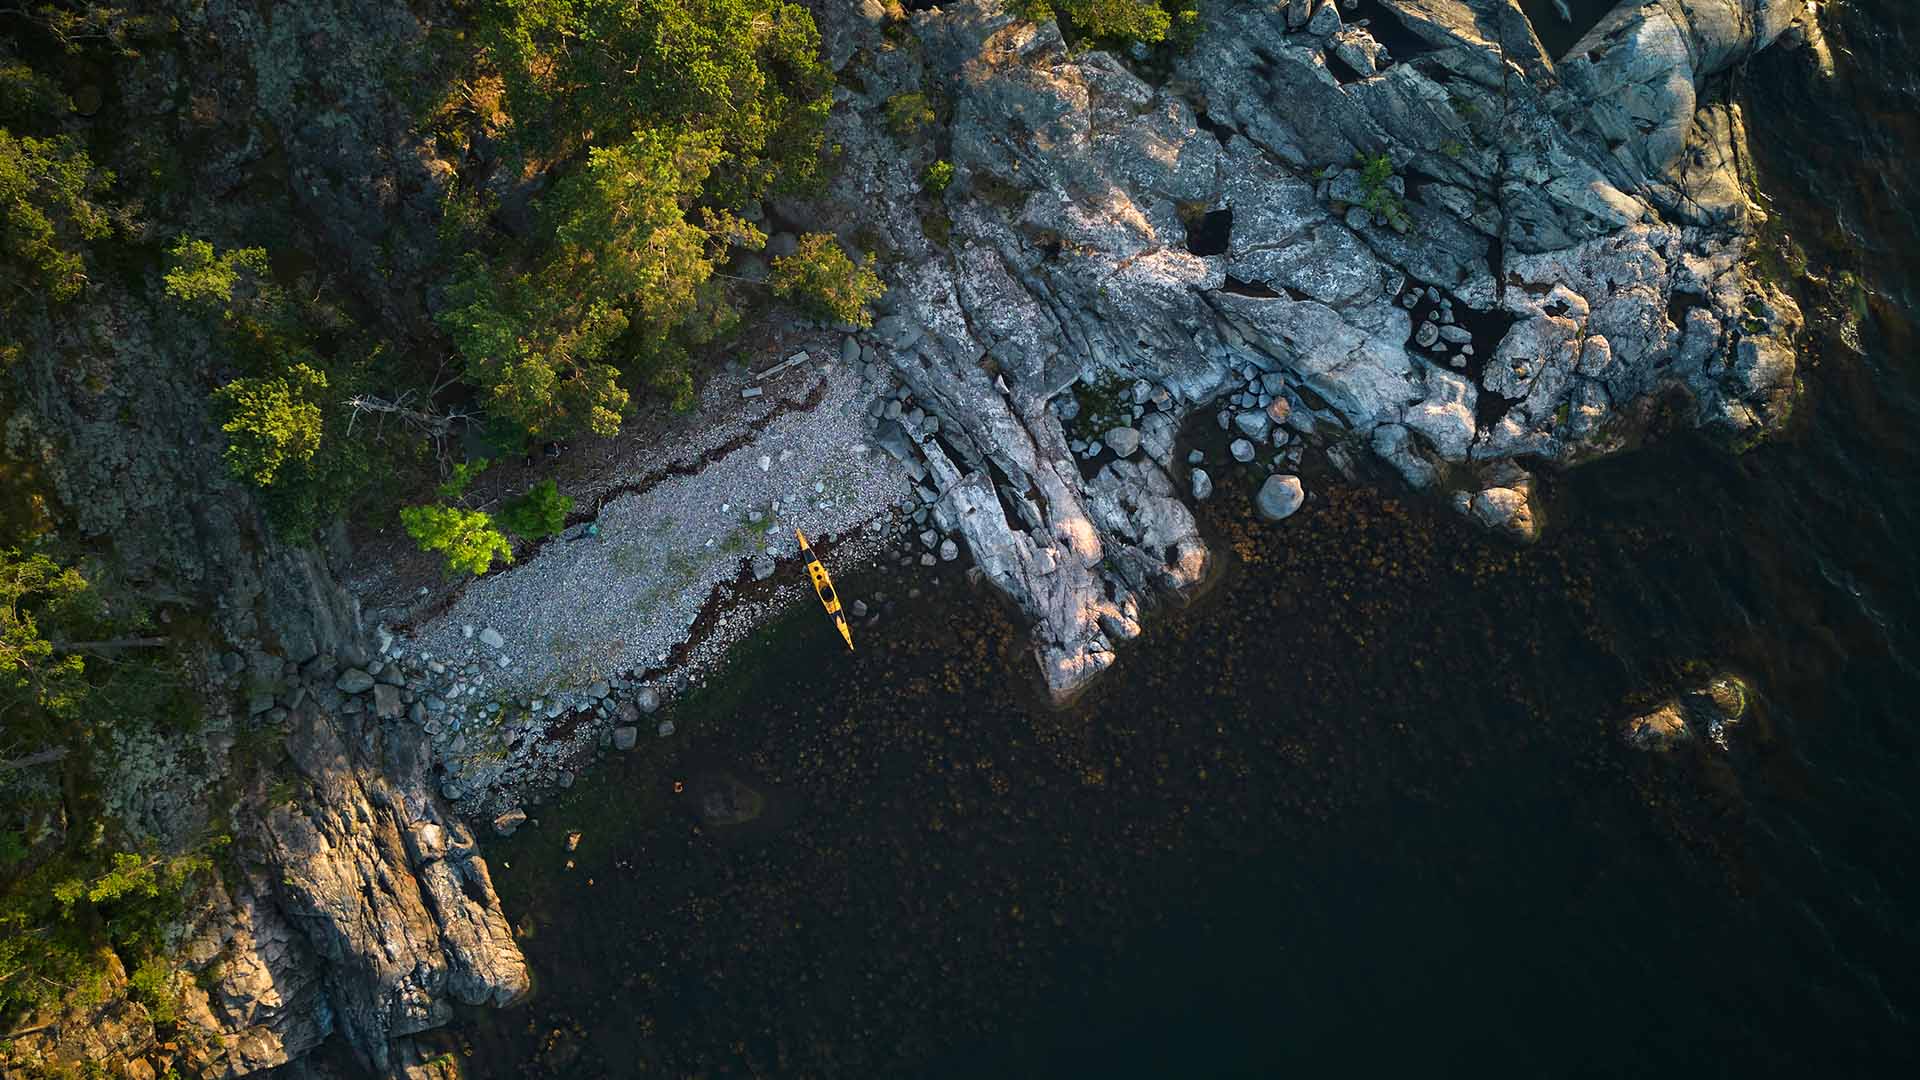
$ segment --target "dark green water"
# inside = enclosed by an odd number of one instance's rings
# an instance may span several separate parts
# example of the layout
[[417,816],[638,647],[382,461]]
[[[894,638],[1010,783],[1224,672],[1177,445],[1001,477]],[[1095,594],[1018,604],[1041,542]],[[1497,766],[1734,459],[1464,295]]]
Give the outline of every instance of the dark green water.
[[[1916,14],[1882,0],[1839,9],[1842,80],[1810,88],[1795,56],[1767,53],[1744,79],[1764,187],[1818,271],[1853,269],[1869,287],[1857,354],[1846,348],[1845,300],[1812,306],[1804,407],[1786,438],[1734,458],[1687,434],[1553,480],[1550,537],[1525,552],[1486,538],[1425,501],[1309,476],[1318,500],[1281,530],[1248,525],[1223,489],[1205,521],[1233,565],[1192,610],[1160,619],[1086,702],[1062,714],[1041,707],[1030,657],[992,603],[959,580],[847,575],[843,595],[890,594],[897,607],[848,657],[814,610],[798,609],[745,652],[726,683],[678,707],[679,736],[611,760],[489,857],[540,984],[533,1002],[503,1014],[476,1013],[443,1035],[474,1076],[983,1075],[1511,1074],[1600,1076],[1914,1075],[1920,1000],[1919,565],[1914,357]],[[1675,686],[1694,662],[1741,672],[1762,698],[1726,751],[1657,761],[1622,747],[1616,727],[1636,702]],[[700,828],[671,784],[721,772],[768,793],[763,821],[733,830]]]

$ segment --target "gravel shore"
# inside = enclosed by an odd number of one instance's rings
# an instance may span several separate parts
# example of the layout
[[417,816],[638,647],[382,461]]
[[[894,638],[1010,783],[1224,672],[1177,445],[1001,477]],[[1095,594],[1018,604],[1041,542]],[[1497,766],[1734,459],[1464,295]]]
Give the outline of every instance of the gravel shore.
[[[899,463],[867,438],[863,410],[878,388],[863,376],[863,365],[807,360],[760,384],[743,374],[715,379],[705,390],[704,412],[717,418],[697,435],[697,445],[675,447],[677,459],[711,457],[686,475],[676,471],[606,499],[590,537],[576,527],[510,569],[471,583],[447,610],[413,629],[395,645],[406,653],[454,666],[480,661],[483,672],[459,693],[487,698],[552,696],[629,674],[675,684],[689,673],[661,670],[711,601],[722,600],[747,565],[762,575],[797,554],[796,526],[818,542],[857,534],[872,542],[843,544],[827,562],[844,563],[875,547],[895,508],[913,494]],[[790,590],[782,588],[771,601],[759,600],[731,609],[689,659],[710,663]],[[764,395],[744,400],[739,394],[748,387],[762,387]]]

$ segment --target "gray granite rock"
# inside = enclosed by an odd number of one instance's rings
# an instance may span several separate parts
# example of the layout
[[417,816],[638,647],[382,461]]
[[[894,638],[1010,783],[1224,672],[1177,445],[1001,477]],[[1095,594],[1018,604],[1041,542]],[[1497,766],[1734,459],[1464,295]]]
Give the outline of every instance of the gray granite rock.
[[1288,474],[1276,474],[1268,477],[1256,495],[1255,502],[1257,511],[1264,519],[1274,522],[1283,520],[1297,511],[1304,501],[1304,490],[1298,477]]

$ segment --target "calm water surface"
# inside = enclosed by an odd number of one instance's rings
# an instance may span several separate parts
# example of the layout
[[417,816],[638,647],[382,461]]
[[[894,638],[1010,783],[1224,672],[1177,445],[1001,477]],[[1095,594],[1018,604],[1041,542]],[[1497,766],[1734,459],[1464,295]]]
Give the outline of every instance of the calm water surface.
[[[894,608],[849,657],[814,611],[800,607],[745,652],[725,682],[676,707],[681,734],[608,761],[512,841],[490,847],[498,885],[540,981],[533,1002],[502,1014],[475,1013],[440,1037],[476,1077],[686,1075],[1215,1075],[1331,1072],[1588,1076],[1914,1075],[1920,990],[1920,792],[1914,701],[1919,681],[1914,339],[1915,15],[1905,3],[1860,1],[1839,7],[1842,80],[1809,87],[1797,57],[1776,51],[1755,62],[1744,83],[1761,171],[1781,225],[1811,256],[1805,404],[1786,438],[1735,457],[1690,434],[1551,480],[1549,539],[1519,552],[1468,529],[1425,500],[1315,475],[1308,510],[1279,530],[1246,523],[1233,489],[1208,504],[1204,524],[1231,565],[1193,609],[1163,618],[1083,704],[1063,714],[1042,707],[1025,647],[992,600],[950,577],[847,574],[844,596],[887,595]],[[1655,761],[1620,745],[1618,722],[1703,667],[1741,672],[1763,699],[1725,751]],[[690,801],[723,777],[764,794],[762,819],[730,830],[699,826]]]

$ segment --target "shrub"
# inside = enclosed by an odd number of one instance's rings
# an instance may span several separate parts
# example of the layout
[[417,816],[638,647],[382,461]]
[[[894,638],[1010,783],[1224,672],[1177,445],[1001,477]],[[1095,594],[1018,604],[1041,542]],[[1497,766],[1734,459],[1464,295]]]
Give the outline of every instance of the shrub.
[[304,363],[294,363],[283,376],[238,379],[215,390],[213,397],[227,414],[221,430],[229,437],[224,459],[235,476],[265,488],[273,484],[284,464],[311,460],[320,447],[323,416],[310,396],[328,386],[326,375]]
[[888,128],[894,135],[902,137],[910,136],[935,120],[936,116],[924,93],[916,91],[908,91],[895,94],[888,98],[884,107],[885,117]]
[[146,1006],[153,1021],[157,1024],[171,1024],[177,1020],[179,1000],[172,984],[172,966],[157,956],[150,956],[137,965],[129,976],[130,996]]
[[1015,9],[1022,17],[1035,21],[1056,18],[1076,35],[1101,41],[1155,44],[1174,38],[1189,42],[1199,31],[1197,0],[1016,0]]
[[526,538],[533,539],[557,534],[565,528],[566,518],[573,505],[572,498],[559,494],[555,480],[549,478],[535,485],[524,495],[507,503],[501,516],[502,522],[510,532]]
[[955,169],[951,162],[942,159],[934,162],[926,168],[923,178],[924,187],[931,194],[938,195],[946,190],[954,177]]
[[810,233],[802,236],[794,254],[774,259],[771,264],[770,284],[777,296],[794,300],[815,316],[864,327],[873,325],[867,303],[884,292],[884,285],[870,266],[856,265],[830,234]]
[[1410,223],[1402,203],[1392,190],[1391,183],[1394,173],[1391,159],[1386,153],[1373,155],[1360,155],[1356,162],[1361,170],[1360,182],[1363,196],[1361,205],[1370,213],[1398,229],[1403,229]]
[[445,556],[448,572],[454,574],[465,572],[478,576],[488,572],[496,558],[509,564],[513,559],[511,545],[487,513],[437,504],[402,508],[400,513],[404,528],[423,551],[439,551]]

